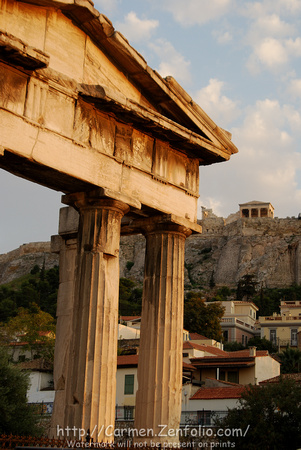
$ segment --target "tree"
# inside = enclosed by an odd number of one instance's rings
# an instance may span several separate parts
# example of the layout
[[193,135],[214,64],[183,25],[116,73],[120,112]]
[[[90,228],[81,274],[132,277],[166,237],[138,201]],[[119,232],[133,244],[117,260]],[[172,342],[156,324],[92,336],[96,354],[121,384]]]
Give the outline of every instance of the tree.
[[270,341],[265,338],[266,337],[261,338],[258,336],[256,336],[248,340],[247,347],[251,347],[255,346],[258,350],[268,350],[270,354],[271,353],[277,353],[278,350],[276,346]]
[[137,315],[141,314],[142,302],[142,289],[138,287],[135,282],[129,279],[125,278],[120,278],[119,291],[119,315]]
[[245,274],[242,278],[238,283],[236,296],[238,300],[242,300],[245,296],[247,300],[249,300],[256,294],[256,290],[257,284],[254,275]]
[[281,363],[281,373],[285,374],[288,373],[297,373],[301,372],[301,352],[299,349],[295,349],[288,347],[280,353],[278,355],[280,359]]
[[191,332],[202,334],[209,338],[217,340],[221,340],[222,336],[222,332],[220,322],[225,310],[219,302],[213,302],[207,305],[205,304],[205,300],[201,298],[200,293],[189,292],[184,305],[184,327]]
[[228,352],[238,351],[240,350],[244,350],[246,348],[242,343],[235,341],[231,342],[225,342],[224,345],[224,350]]
[[36,424],[32,409],[30,407],[27,402],[26,395],[29,384],[28,374],[19,370],[18,367],[9,363],[9,359],[7,354],[3,347],[0,347],[0,415],[1,419],[0,424],[0,434],[31,435],[39,434],[39,429]]
[[9,320],[2,330],[2,341],[6,341],[7,344],[20,338],[25,342],[24,349],[30,350],[33,357],[33,353],[37,354],[49,361],[53,361],[55,337],[55,321],[51,315],[43,311],[33,302],[28,309],[24,308],[19,308],[17,315]]
[[218,427],[222,427],[226,429],[234,430],[241,429],[242,436],[232,436],[229,438],[227,433],[220,439],[227,441],[231,440],[235,447],[241,450],[256,450],[260,449],[271,450],[280,450],[295,449],[301,447],[301,385],[291,380],[285,379],[281,379],[279,383],[271,383],[261,386],[248,386],[242,395],[237,408],[229,410],[228,414],[224,420],[218,422]]

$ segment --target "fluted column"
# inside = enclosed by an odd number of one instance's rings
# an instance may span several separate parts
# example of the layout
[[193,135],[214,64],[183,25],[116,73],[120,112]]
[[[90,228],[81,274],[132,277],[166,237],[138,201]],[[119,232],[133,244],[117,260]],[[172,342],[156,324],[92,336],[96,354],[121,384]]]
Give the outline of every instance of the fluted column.
[[60,210],[59,235],[52,236],[51,241],[51,252],[59,254],[59,287],[57,301],[57,312],[56,339],[54,357],[54,371],[53,375],[54,379],[55,398],[51,421],[51,426],[49,434],[50,438],[60,437],[62,433],[58,433],[58,429],[64,427],[64,414],[66,402],[66,383],[70,353],[70,343],[72,328],[72,321],[74,302],[74,292],[77,248],[78,214],[72,207],[65,207]]
[[112,433],[115,421],[116,374],[117,364],[118,310],[120,225],[123,214],[129,210],[128,206],[119,201],[95,198],[90,194],[70,194],[65,200],[75,205],[80,214],[74,308],[72,323],[72,342],[68,368],[68,376],[66,382],[66,404],[64,425],[74,429],[74,437],[84,436],[89,431],[94,441],[113,442]]
[[178,442],[178,436],[171,436],[179,429],[181,409],[182,365],[183,323],[184,281],[184,262],[185,240],[191,231],[184,227],[170,223],[149,226],[145,229],[146,241],[146,253],[143,298],[138,371],[138,389],[136,397],[135,427],[138,431],[147,429],[152,430],[153,436],[138,436],[137,441],[164,443]]

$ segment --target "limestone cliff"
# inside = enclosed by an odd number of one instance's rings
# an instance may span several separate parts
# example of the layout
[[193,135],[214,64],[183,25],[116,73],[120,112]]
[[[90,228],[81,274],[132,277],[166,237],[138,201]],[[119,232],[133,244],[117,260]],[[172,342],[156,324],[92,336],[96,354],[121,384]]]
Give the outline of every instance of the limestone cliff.
[[[301,284],[301,220],[293,218],[283,219],[258,218],[250,219],[238,219],[228,224],[221,218],[202,220],[203,234],[190,236],[186,242],[185,271],[185,288],[189,289],[209,286],[211,282],[218,286],[226,285],[234,288],[240,279],[247,274],[252,274],[257,282],[264,287],[280,287],[289,286],[293,283]],[[132,236],[128,238],[122,238],[121,253],[121,276],[129,276],[139,281],[143,281],[144,243],[143,237],[136,238]]]
[[[247,274],[252,274],[263,287],[282,287],[301,282],[301,220],[292,218],[280,219],[255,218],[251,219],[239,219],[227,224],[220,218],[202,220],[203,234],[190,236],[186,242],[185,273],[185,289],[208,287],[212,281],[218,286],[227,285],[234,288],[240,279]],[[35,264],[42,266],[44,261],[46,269],[58,264],[58,256],[50,252],[50,243],[33,243],[23,245],[16,250],[0,256],[0,285],[29,272]],[[120,277],[129,277],[142,284],[143,279],[145,240],[142,235],[122,237],[120,249]]]
[[297,219],[267,219],[256,218],[252,219],[240,219],[223,226],[217,220],[216,229],[214,223],[203,220],[203,234],[187,239],[186,265],[189,269],[189,275],[190,283],[206,286],[213,280],[216,285],[222,285],[235,286],[242,277],[247,274],[253,274],[256,281],[264,287],[279,287],[288,286],[294,283],[301,283],[301,221]]
[[51,253],[51,247],[50,242],[37,242],[33,243],[25,244],[14,250],[5,254],[0,254],[0,284],[4,284],[29,273],[34,266],[37,265],[41,268],[45,263],[45,269],[48,270],[58,264],[58,255]]

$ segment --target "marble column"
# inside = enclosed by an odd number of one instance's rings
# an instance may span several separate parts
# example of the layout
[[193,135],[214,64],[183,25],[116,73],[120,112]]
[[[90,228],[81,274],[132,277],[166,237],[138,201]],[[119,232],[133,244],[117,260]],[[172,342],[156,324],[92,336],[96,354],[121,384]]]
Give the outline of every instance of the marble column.
[[[178,434],[181,410],[182,366],[183,324],[184,280],[184,263],[185,239],[192,232],[183,226],[172,223],[160,223],[145,227],[144,232],[146,239],[146,253],[143,296],[138,373],[138,389],[136,397],[135,427],[137,433],[136,442],[157,443],[165,443],[178,442],[179,438]],[[144,430],[151,430],[145,434]]]
[[50,439],[60,437],[57,430],[64,428],[64,415],[66,400],[66,389],[65,391],[70,351],[70,339],[72,328],[72,320],[74,301],[74,294],[75,274],[77,251],[78,213],[71,207],[66,207],[60,209],[59,234],[51,237],[51,252],[59,254],[59,287],[57,301],[57,311],[56,340],[54,358],[54,380],[55,398],[51,421],[51,426],[49,434]]
[[110,199],[100,199],[88,193],[66,195],[63,202],[74,205],[78,210],[80,214],[78,237],[77,264],[72,329],[71,349],[68,366],[68,376],[66,382],[66,403],[64,425],[69,428],[74,437],[84,439],[89,432],[95,442],[113,442],[114,438],[117,356],[118,322],[119,260],[120,229],[122,217],[130,208],[122,202]]

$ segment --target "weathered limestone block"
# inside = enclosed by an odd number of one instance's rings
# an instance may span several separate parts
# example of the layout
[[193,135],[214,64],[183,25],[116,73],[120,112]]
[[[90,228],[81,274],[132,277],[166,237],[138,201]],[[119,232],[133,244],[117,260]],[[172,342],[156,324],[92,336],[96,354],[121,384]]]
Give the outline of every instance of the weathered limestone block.
[[27,80],[28,77],[26,75],[16,71],[13,69],[3,65],[4,64],[0,64],[0,106],[9,110],[15,113],[22,115],[24,110],[24,105],[26,96]]
[[1,30],[7,33],[17,37],[31,46],[43,50],[44,46],[45,30],[48,12],[44,9],[22,3],[11,1],[13,0],[4,0],[1,2],[0,19],[2,14],[5,18],[5,20],[1,20]]
[[112,89],[113,91],[122,93],[127,92],[127,97],[144,106],[153,107],[149,101],[141,95],[141,93],[136,87],[131,84],[125,74],[117,70],[113,63],[108,60],[108,59],[91,40],[89,36],[86,41],[86,55],[84,65],[84,83],[95,85],[104,85]]
[[86,36],[84,32],[77,27],[74,27],[71,21],[66,19],[66,18],[60,11],[50,10],[47,16],[44,51],[51,55],[51,68],[81,82],[83,81],[83,72],[85,53],[85,46]]

